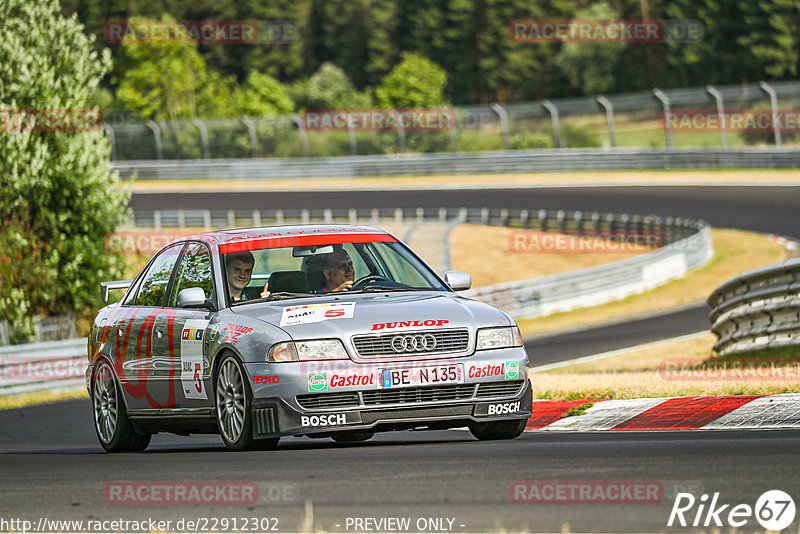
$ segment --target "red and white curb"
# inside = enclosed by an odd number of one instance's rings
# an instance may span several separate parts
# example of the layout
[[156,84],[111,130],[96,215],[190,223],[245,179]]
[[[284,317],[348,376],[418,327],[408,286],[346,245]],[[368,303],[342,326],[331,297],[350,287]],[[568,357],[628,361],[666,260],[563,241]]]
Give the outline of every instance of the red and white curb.
[[[532,415],[526,427],[527,431],[608,431],[674,430],[800,429],[800,393],[758,396],[712,396],[636,399],[624,400],[534,401]],[[589,402],[595,402],[583,415],[564,417],[565,412]]]

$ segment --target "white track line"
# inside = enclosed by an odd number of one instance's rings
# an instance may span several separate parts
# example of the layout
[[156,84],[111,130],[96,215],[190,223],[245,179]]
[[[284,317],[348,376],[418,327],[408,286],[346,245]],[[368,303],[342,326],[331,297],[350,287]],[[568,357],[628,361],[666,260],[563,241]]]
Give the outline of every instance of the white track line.
[[533,372],[539,372],[602,359],[620,355],[642,349],[673,343],[696,339],[709,334],[709,331],[701,331],[694,333],[685,335],[656,341],[606,352],[555,363],[529,368]]

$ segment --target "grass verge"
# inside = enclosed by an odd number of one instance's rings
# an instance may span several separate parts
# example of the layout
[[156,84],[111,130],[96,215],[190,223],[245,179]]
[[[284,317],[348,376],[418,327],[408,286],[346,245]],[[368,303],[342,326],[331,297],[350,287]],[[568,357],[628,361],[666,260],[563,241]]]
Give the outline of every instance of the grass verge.
[[46,392],[48,391],[26,393],[19,395],[0,396],[0,410],[19,408],[34,405],[43,404],[78,399],[88,399],[88,394],[85,387],[77,386],[76,388],[57,392]]
[[712,333],[678,342],[660,342],[607,358],[530,374],[536,399],[558,400],[595,399],[623,399],[653,397],[723,395],[754,395],[788,393],[800,393],[800,349],[787,349],[721,357],[714,355],[712,349],[716,339]]
[[729,229],[712,229],[712,236],[715,249],[714,256],[706,266],[691,271],[684,277],[647,292],[595,307],[557,313],[546,317],[531,319],[518,319],[518,323],[524,336],[548,334],[562,330],[584,327],[661,311],[704,301],[718,285],[744,271],[786,259],[786,251],[782,246],[761,234]]

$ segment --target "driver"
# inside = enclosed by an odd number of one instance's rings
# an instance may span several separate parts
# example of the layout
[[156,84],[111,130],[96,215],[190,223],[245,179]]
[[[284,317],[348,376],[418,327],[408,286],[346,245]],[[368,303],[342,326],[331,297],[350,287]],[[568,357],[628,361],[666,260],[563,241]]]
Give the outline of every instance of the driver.
[[316,292],[321,293],[347,291],[352,288],[354,276],[354,272],[353,263],[348,253],[344,249],[340,248],[331,253],[324,256],[321,271],[325,279],[324,287]]

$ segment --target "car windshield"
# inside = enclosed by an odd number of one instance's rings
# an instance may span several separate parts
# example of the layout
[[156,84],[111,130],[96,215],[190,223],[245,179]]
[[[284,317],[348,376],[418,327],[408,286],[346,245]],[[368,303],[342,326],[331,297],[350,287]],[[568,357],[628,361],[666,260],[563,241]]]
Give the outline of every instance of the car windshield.
[[262,299],[272,300],[302,296],[311,296],[343,291],[352,292],[429,290],[449,291],[428,268],[401,243],[391,242],[340,243],[261,248],[232,252],[223,254],[227,280],[232,304]]

